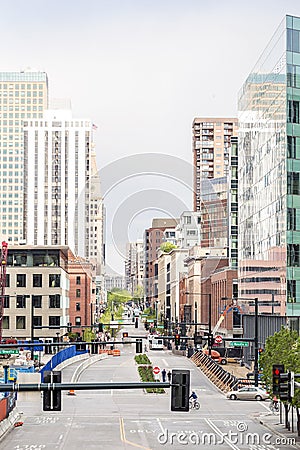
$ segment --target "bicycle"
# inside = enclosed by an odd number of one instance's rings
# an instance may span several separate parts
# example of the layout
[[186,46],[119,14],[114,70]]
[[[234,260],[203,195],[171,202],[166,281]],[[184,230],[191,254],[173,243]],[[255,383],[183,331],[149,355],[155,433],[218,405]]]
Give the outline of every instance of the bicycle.
[[279,402],[277,401],[272,401],[270,404],[269,408],[272,413],[274,414],[279,413]]
[[200,403],[198,401],[194,400],[195,401],[191,400],[189,402],[189,409],[194,409],[199,410],[200,408]]

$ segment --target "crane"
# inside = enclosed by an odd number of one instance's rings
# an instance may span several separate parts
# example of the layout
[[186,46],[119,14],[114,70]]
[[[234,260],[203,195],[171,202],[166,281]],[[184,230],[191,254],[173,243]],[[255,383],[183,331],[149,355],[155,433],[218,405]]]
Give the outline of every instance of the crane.
[[5,298],[6,276],[7,259],[8,249],[8,244],[4,241],[2,242],[1,259],[1,264],[0,285],[0,344],[2,341],[3,321],[3,317],[4,303]]

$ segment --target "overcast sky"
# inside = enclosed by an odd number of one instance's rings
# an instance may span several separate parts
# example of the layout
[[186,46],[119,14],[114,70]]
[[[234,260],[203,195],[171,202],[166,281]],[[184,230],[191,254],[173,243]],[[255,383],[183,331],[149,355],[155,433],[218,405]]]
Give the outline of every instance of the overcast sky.
[[[100,172],[114,169],[114,163],[124,157],[124,166],[128,165],[127,156],[157,153],[183,159],[191,166],[191,125],[194,117],[235,117],[237,113],[237,93],[278,26],[286,14],[300,16],[300,0],[207,1],[201,0],[51,0],[15,0],[11,2],[0,0],[1,12],[0,17],[1,71],[16,71],[29,67],[48,72],[50,98],[70,97],[75,117],[90,117],[98,127],[96,135],[97,157]],[[124,181],[119,188],[111,189],[105,200],[107,211],[107,239],[110,244],[113,218],[122,201],[143,190],[148,191],[150,187],[172,193],[179,199],[177,211],[168,211],[169,198],[156,212],[152,203],[142,202],[129,224],[121,222],[131,240],[142,237],[143,228],[151,225],[151,216],[180,214],[183,201],[186,210],[192,208],[192,196],[190,186],[182,192],[173,185],[171,189],[161,176],[147,179],[139,173],[131,184]],[[108,261],[112,270],[123,271],[123,261],[108,251]],[[124,250],[117,249],[116,253],[123,255]]]

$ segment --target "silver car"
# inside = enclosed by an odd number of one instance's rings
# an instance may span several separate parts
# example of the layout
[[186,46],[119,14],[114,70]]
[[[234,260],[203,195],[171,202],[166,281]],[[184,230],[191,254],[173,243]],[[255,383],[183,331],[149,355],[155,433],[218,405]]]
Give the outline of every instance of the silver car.
[[265,400],[269,398],[269,394],[263,389],[259,387],[249,386],[238,389],[238,390],[234,391],[231,391],[226,394],[226,397],[232,400],[237,400],[235,399],[244,400],[256,400],[258,401]]

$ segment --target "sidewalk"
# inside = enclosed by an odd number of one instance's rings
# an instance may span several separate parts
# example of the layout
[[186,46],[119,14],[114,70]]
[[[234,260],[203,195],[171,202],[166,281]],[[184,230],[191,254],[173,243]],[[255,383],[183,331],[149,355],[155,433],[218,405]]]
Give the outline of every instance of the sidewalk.
[[[296,420],[295,413],[294,416],[294,431],[289,431],[285,428],[284,423],[280,423],[280,418],[279,414],[268,413],[267,411],[260,414],[254,419],[262,425],[266,427],[270,432],[275,434],[279,436],[282,440],[281,444],[290,445],[286,448],[300,448],[300,438],[297,433]],[[282,417],[282,422],[284,421],[284,417]],[[292,445],[292,447],[289,446]]]

